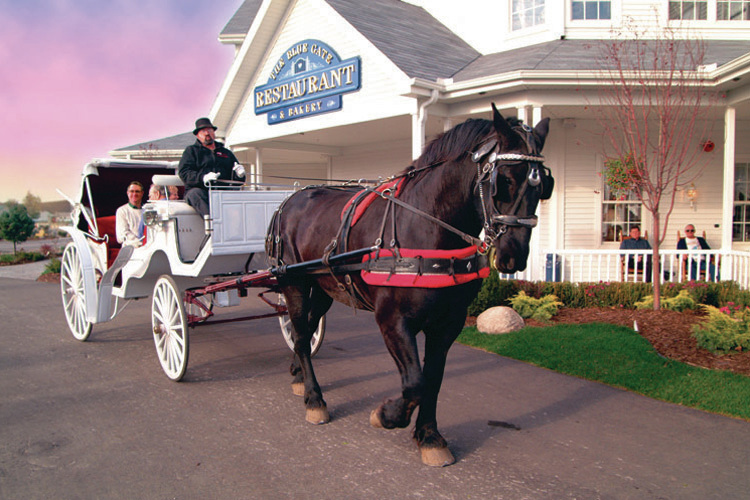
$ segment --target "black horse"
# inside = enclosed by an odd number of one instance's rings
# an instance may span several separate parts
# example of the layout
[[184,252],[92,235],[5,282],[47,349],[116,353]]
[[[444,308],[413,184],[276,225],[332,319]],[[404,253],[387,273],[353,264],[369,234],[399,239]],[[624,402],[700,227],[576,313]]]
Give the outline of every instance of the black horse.
[[[493,104],[493,120],[470,119],[439,136],[427,145],[422,155],[390,184],[367,197],[342,186],[319,186],[302,189],[282,204],[269,229],[267,253],[275,265],[280,291],[284,294],[294,332],[293,393],[304,396],[307,421],[318,424],[330,421],[327,409],[311,363],[310,341],[319,321],[335,300],[373,311],[386,345],[399,370],[402,384],[401,397],[387,400],[371,413],[370,424],[390,429],[408,427],[413,411],[419,407],[414,436],[425,464],[436,466],[449,465],[455,461],[437,427],[436,406],[448,350],[463,328],[468,306],[476,295],[487,270],[487,253],[494,244],[496,268],[507,274],[526,268],[531,230],[537,223],[535,213],[539,200],[549,198],[554,182],[540,155],[548,130],[549,119],[544,119],[533,129],[514,119],[504,120]],[[425,334],[423,367],[420,363],[416,336],[421,331]]]

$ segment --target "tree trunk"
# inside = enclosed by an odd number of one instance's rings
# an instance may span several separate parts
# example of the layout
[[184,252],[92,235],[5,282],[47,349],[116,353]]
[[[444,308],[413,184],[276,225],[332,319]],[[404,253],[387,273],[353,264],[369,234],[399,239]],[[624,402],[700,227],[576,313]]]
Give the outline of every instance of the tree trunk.
[[660,247],[660,221],[658,211],[652,212],[652,227],[654,243],[652,247],[652,272],[653,294],[654,299],[653,304],[653,308],[658,311],[660,308],[660,282],[661,274],[659,253]]

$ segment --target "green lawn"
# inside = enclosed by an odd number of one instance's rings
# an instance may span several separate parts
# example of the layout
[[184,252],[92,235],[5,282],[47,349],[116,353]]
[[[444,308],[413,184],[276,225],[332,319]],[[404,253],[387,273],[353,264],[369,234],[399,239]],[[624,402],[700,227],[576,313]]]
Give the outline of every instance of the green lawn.
[[489,335],[478,332],[474,327],[465,328],[458,339],[460,343],[563,373],[625,389],[657,399],[734,417],[750,420],[750,377],[723,371],[709,370],[666,359],[658,354],[644,338],[628,328],[605,324],[586,324],[582,325],[557,325],[553,327],[528,327],[516,332],[500,335]]

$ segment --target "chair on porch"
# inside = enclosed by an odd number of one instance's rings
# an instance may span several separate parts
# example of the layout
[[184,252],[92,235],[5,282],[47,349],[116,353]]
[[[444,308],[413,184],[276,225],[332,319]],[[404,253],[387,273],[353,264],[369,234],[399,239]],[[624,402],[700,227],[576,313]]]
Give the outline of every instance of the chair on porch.
[[[632,260],[626,254],[621,257],[621,276],[623,281],[635,281],[642,282],[651,280],[651,276],[646,276],[644,279],[644,273],[649,266],[645,265],[650,256],[644,255],[644,259],[639,263],[634,257]],[[618,240],[621,243],[632,238],[620,232]],[[648,229],[643,234],[643,239],[648,240]]]

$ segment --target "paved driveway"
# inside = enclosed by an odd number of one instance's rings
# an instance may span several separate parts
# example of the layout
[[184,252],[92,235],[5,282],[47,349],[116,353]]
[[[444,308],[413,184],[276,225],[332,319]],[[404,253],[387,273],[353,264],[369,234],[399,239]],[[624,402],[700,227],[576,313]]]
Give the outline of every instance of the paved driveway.
[[[240,499],[245,498],[438,498],[577,499],[611,498],[746,499],[750,490],[750,423],[664,403],[461,346],[452,349],[438,409],[438,420],[458,463],[437,470],[422,466],[408,430],[386,431],[369,427],[368,414],[382,399],[398,393],[398,375],[375,330],[371,315],[336,307],[329,317],[327,337],[315,363],[333,421],[324,426],[305,424],[302,401],[291,394],[287,372],[289,355],[274,319],[206,326],[192,331],[190,362],[184,382],[172,383],[161,372],[149,333],[149,301],[135,301],[112,322],[95,326],[89,342],[79,343],[67,332],[56,285],[0,277],[0,498]],[[252,299],[244,299],[240,307],[220,313],[223,318],[263,309]]]

